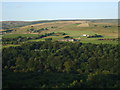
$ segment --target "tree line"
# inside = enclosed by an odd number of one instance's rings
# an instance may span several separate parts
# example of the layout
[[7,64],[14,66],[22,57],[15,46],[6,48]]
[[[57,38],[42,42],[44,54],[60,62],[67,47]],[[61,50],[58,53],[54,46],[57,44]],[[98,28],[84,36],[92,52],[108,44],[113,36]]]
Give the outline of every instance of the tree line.
[[[1,51],[3,51],[2,58],[3,56],[2,66],[3,70],[3,74],[8,74],[13,76],[17,74],[17,73],[21,73],[18,77],[23,77],[26,75],[26,82],[30,82],[27,79],[29,75],[27,73],[31,73],[30,74],[33,79],[35,73],[38,78],[40,85],[36,86],[35,84],[35,87],[39,88],[43,87],[44,88],[52,87],[57,88],[63,88],[61,87],[67,88],[80,87],[78,88],[97,87],[104,88],[104,87],[108,88],[110,87],[115,88],[119,87],[120,83],[120,76],[119,78],[120,70],[118,69],[120,66],[120,62],[118,52],[119,54],[119,45],[99,44],[94,44],[88,43],[86,44],[78,42],[71,42],[45,41],[42,41],[38,42],[28,42],[21,45],[22,46],[5,48]],[[13,83],[9,76],[2,76],[5,80],[4,88],[5,87],[12,87],[13,84],[15,84],[15,80]],[[59,78],[60,84],[55,84],[54,82],[50,83],[52,80],[56,82],[58,74],[57,73],[61,74]],[[8,85],[6,79],[6,78],[9,78],[12,83],[12,84]],[[22,87],[29,87],[29,85],[27,86],[23,81]],[[66,80],[63,75],[68,75],[68,79]],[[39,77],[41,76],[45,78],[42,82],[41,80],[43,79]],[[55,81],[52,76],[57,77]],[[22,84],[18,83],[17,86],[21,85]],[[27,74],[21,74],[25,72]],[[47,77],[44,76],[49,75],[47,79]],[[47,81],[48,78],[50,81]]]

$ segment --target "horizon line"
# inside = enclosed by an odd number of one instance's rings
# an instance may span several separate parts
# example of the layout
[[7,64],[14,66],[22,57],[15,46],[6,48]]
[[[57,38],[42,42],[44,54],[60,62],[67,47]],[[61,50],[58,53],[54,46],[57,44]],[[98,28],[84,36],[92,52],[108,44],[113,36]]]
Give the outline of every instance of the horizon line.
[[[102,19],[100,20],[108,19],[110,18],[82,18],[78,19],[76,18],[72,19],[68,19],[64,18],[66,19],[46,19],[36,20],[0,20],[0,22],[9,21],[23,21],[27,22],[28,21],[28,22],[39,21],[52,21],[53,20],[53,21],[66,20],[98,20]],[[111,18],[109,19],[114,19],[118,20],[120,18]]]

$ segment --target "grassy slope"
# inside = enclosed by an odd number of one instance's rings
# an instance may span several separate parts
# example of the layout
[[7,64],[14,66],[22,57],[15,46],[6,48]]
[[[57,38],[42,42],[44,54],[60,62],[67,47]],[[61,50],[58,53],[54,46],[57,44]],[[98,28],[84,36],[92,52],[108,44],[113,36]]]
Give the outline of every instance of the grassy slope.
[[52,20],[44,20],[42,21],[6,21],[0,22],[0,24],[3,26],[0,26],[0,29],[7,29],[18,28],[23,26],[36,24],[41,23],[42,23],[55,22]]
[[[104,41],[96,40],[99,38],[89,38],[81,36],[84,34],[90,34],[88,35],[100,34],[100,35],[104,36],[98,39],[111,38],[117,38],[118,36],[118,32],[117,21],[115,24],[115,20],[112,20],[110,23],[110,20],[104,21],[106,20],[101,20],[95,21],[95,20],[91,22],[87,22],[89,23],[89,27],[78,27],[79,23],[66,21],[49,22],[45,23],[41,23],[33,24],[34,28],[34,29],[47,28],[49,29],[38,34],[42,34],[53,32],[63,32],[70,36],[74,38],[81,38],[81,40],[80,41],[84,43],[95,43],[97,44],[102,43],[115,44],[119,43],[116,41],[111,41],[107,40],[107,41],[102,40]],[[6,34],[2,37],[9,38],[14,38],[19,36],[28,37],[37,36],[39,35],[36,33],[29,34],[29,32],[27,30],[31,28],[31,25],[27,25],[29,26],[24,26],[16,29],[16,31],[15,31],[10,34]],[[32,41],[38,41],[45,40],[47,38],[53,38],[53,40],[56,40],[63,39],[63,36],[49,36],[41,39],[33,40],[29,40]],[[113,27],[108,28],[104,28],[103,26],[107,26],[105,25],[109,25]],[[58,27],[56,28],[50,28],[53,26]],[[93,25],[97,25],[96,27]]]
[[39,35],[37,34],[6,34],[2,37],[7,38],[15,38],[19,36],[26,37],[34,37]]

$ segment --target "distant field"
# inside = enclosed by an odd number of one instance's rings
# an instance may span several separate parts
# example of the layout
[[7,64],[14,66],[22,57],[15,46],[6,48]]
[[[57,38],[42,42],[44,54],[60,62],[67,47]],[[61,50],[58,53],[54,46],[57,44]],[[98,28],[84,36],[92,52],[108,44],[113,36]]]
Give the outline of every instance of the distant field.
[[39,35],[36,34],[6,34],[2,36],[5,38],[15,38],[20,36],[25,37],[34,37]]
[[[111,39],[118,38],[118,24],[117,20],[85,20],[87,21],[81,20],[82,21],[77,20],[79,21],[59,21],[43,22],[41,23],[37,22],[33,24],[28,25],[24,25],[20,27],[13,29],[12,30],[14,31],[7,33],[3,34],[3,37],[6,38],[15,38],[19,36],[26,37],[38,37],[39,35],[43,35],[47,33],[58,32],[64,33],[73,38],[80,38],[80,42],[87,43],[93,43],[98,44],[102,43],[105,44],[103,43],[112,44],[117,44],[118,42],[119,41],[102,40],[101,41],[97,39]],[[53,35],[45,37],[39,39],[31,40],[27,40],[30,41],[41,41],[46,39],[47,38],[52,38],[52,40],[57,40],[64,39],[64,36],[51,36]],[[102,36],[103,37],[95,38],[88,38],[83,36],[84,34],[92,36],[93,35],[97,34]]]

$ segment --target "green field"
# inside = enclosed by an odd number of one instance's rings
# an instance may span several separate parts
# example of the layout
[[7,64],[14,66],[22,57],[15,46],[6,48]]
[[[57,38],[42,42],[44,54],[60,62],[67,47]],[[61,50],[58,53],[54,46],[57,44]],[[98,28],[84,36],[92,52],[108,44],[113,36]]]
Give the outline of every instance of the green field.
[[[45,35],[46,33],[50,33],[55,32],[53,33],[60,32],[64,33],[66,34],[74,39],[79,38],[79,41],[83,43],[88,43],[101,44],[99,43],[108,44],[118,44],[118,41],[104,40],[97,40],[100,39],[114,39],[118,38],[118,26],[117,21],[117,19],[115,23],[115,20],[98,20],[94,21],[96,20],[90,21],[90,20],[88,21],[59,21],[43,23],[42,24],[40,23],[35,24],[31,25],[22,26],[14,29],[13,30],[12,32],[6,33],[1,36],[4,38],[16,38],[20,36],[27,38],[30,37],[39,37],[41,35]],[[53,41],[64,39],[64,35],[55,36],[51,35],[49,36],[43,37],[39,39],[35,39],[29,40],[27,41],[42,41],[46,39],[47,38],[52,38]],[[97,34],[102,36],[103,37],[93,38],[88,38],[83,36],[83,34],[89,35],[91,36]],[[41,30],[43,28],[47,28],[46,30],[38,31],[36,30]],[[4,47],[12,46],[8,44]],[[32,32],[28,31],[32,29]],[[35,31],[37,32],[34,32]]]
[[2,48],[14,47],[19,46],[21,45],[3,45]]
[[34,37],[39,35],[35,34],[6,34],[2,36],[4,37],[2,38],[15,38],[20,36],[25,37]]

